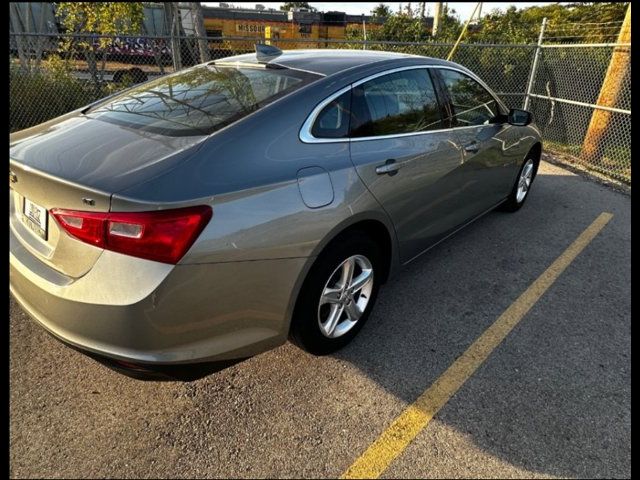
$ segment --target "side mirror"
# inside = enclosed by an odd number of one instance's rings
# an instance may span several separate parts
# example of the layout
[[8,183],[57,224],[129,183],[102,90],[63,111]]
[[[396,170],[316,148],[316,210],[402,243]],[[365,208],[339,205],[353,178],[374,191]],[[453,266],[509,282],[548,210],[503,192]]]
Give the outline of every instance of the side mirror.
[[508,123],[515,126],[525,126],[530,124],[532,120],[532,114],[526,110],[516,109],[510,109],[508,116]]

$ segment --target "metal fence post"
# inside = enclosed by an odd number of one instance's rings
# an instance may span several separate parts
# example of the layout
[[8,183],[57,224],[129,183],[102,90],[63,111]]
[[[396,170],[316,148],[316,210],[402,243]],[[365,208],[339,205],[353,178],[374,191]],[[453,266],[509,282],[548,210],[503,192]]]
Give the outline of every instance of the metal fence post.
[[363,37],[364,41],[363,46],[363,50],[366,50],[367,44],[367,36],[366,25],[364,17],[364,14],[363,17],[362,21],[363,27]]
[[542,21],[541,27],[536,50],[535,52],[530,75],[523,107],[524,111],[528,109],[530,101],[530,97],[532,92],[537,71],[539,58],[541,52],[544,35],[545,30],[547,22],[546,16]]

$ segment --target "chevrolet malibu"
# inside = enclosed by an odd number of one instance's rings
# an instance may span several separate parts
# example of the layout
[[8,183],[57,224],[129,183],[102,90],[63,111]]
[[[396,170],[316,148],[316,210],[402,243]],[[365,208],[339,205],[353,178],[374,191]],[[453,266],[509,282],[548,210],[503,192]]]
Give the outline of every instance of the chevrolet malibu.
[[396,270],[493,208],[516,212],[525,202],[541,158],[541,137],[528,111],[509,109],[476,74],[457,64],[427,57],[368,51],[299,50],[284,52],[270,46],[258,46],[255,53],[220,59],[141,84],[56,119],[12,135],[10,149],[10,291],[34,320],[61,341],[109,361],[140,368],[242,359],[291,340],[314,354],[328,354],[350,342],[368,319],[380,287]]

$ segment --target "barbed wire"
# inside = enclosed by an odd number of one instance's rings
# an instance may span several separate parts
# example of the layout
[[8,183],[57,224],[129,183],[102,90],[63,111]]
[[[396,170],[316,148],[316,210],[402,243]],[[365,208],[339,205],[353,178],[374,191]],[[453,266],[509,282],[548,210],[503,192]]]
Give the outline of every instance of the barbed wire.
[[559,27],[557,28],[545,29],[545,32],[562,31],[573,31],[582,32],[586,31],[593,32],[618,32],[623,29],[617,28],[567,28]]
[[[620,24],[624,23],[624,20],[618,20],[620,21],[600,22],[564,22],[561,24],[568,25],[601,25],[616,24]],[[555,20],[550,22],[552,24],[556,24]]]

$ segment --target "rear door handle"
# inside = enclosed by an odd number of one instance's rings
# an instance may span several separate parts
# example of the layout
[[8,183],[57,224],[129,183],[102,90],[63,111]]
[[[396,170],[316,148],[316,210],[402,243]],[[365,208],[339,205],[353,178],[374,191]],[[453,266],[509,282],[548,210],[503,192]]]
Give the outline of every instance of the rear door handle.
[[468,144],[464,146],[464,151],[466,152],[477,153],[479,149],[479,147],[478,143],[474,141],[474,142]]
[[395,175],[401,166],[400,164],[396,163],[396,159],[387,159],[384,165],[376,166],[376,173],[380,175],[387,174],[391,176]]

